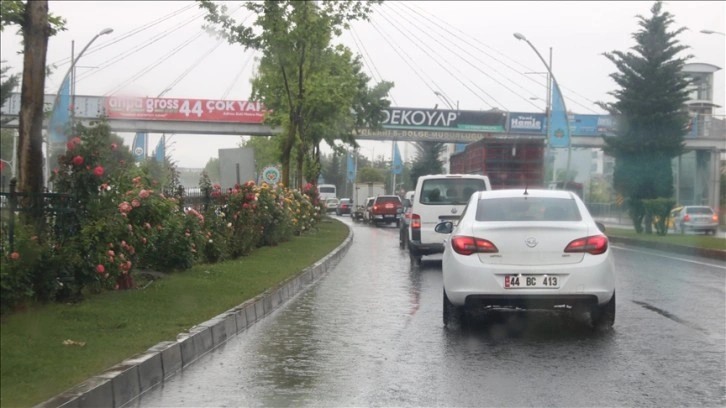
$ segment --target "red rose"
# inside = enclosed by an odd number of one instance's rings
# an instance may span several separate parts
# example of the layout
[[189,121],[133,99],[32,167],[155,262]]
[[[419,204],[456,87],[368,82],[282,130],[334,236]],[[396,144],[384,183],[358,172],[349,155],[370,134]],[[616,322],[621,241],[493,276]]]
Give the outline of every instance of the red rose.
[[100,264],[99,263],[96,267],[96,271],[98,274],[102,274],[105,273],[105,269],[104,265]]
[[83,164],[84,160],[82,156],[76,156],[72,159],[72,163],[77,166],[79,166]]
[[96,166],[94,170],[94,175],[98,177],[102,176],[104,173],[104,168],[101,166]]

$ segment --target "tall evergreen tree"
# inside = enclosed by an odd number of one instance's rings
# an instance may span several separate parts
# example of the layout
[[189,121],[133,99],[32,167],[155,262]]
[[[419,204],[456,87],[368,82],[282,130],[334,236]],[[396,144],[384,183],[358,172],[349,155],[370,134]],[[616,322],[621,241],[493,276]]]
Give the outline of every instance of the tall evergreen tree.
[[414,142],[414,146],[416,150],[416,156],[412,164],[410,175],[411,181],[411,185],[416,186],[419,176],[430,174],[442,174],[444,169],[444,164],[440,157],[444,151],[445,147],[445,143],[435,142]]
[[684,64],[691,56],[677,57],[688,46],[678,44],[676,37],[687,28],[668,30],[674,20],[671,14],[662,10],[662,4],[659,0],[651,7],[651,17],[637,16],[641,29],[632,35],[636,42],[629,52],[613,51],[603,55],[616,65],[618,71],[610,75],[620,88],[609,93],[616,98],[616,103],[600,104],[618,119],[618,129],[616,137],[605,138],[605,152],[616,159],[613,181],[615,190],[629,199],[631,212],[636,229],[640,232],[643,213],[642,199],[671,198],[673,194],[673,177],[670,160],[682,154],[689,118],[685,103],[688,99],[689,80],[682,73]]

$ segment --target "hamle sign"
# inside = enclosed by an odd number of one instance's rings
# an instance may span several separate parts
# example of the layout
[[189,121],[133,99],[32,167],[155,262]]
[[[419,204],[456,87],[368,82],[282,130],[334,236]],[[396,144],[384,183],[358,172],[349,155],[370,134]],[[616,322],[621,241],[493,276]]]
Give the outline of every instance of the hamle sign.
[[108,118],[115,119],[162,120],[220,122],[240,122],[260,124],[264,121],[264,109],[259,101],[241,101],[176,98],[157,98],[113,96],[106,98],[105,111]]

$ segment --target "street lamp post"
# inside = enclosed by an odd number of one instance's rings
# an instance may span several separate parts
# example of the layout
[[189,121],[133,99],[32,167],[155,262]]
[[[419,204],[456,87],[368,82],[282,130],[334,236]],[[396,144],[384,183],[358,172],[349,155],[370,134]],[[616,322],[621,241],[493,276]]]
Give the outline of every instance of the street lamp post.
[[[524,41],[531,47],[546,68],[552,81],[553,86],[557,87],[558,92],[562,100],[563,110],[565,111],[566,119],[566,126],[569,128],[569,120],[565,103],[564,98],[558,83],[551,69],[551,65],[546,62],[545,60],[536,48],[525,36],[520,33],[513,33],[514,37],[519,40]],[[567,188],[569,174],[571,161],[571,135],[568,134],[567,143],[567,156],[565,178],[564,183],[564,187]],[[551,112],[548,112],[547,134],[549,135],[551,124]],[[548,94],[548,100],[551,98]],[[553,100],[550,104],[554,104]],[[569,134],[569,129],[567,130]]]
[[113,32],[113,29],[109,28],[105,28],[93,37],[80,52],[77,57],[72,59],[71,65],[62,80],[58,90],[54,99],[53,110],[57,103],[65,81],[74,69],[78,60],[80,59],[85,52],[96,39],[103,35],[109,34]]
[[453,105],[445,95],[438,91],[434,91],[434,94],[440,98],[451,110],[455,110],[458,111],[458,100],[457,102],[456,109]]
[[[59,100],[65,81],[74,70],[77,62],[94,41],[100,36],[112,33],[113,29],[109,28],[105,28],[93,37],[80,52],[77,57],[73,57],[69,68],[62,79],[59,87],[54,99],[51,112],[53,112]],[[52,153],[55,150],[51,147],[50,140],[50,120],[46,136],[47,138],[46,144],[47,148],[46,171],[46,175],[45,179],[49,181],[50,165],[51,165],[50,160]],[[75,107],[71,105],[71,111],[74,111]],[[73,116],[71,113],[71,120],[73,120]]]

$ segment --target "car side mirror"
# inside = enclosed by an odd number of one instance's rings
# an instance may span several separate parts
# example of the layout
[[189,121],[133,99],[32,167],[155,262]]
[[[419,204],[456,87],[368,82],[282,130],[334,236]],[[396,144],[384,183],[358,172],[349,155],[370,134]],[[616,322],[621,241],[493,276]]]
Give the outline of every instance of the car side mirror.
[[603,233],[607,232],[606,231],[605,225],[603,223],[596,221],[596,224],[599,230]]
[[453,223],[449,221],[439,222],[435,227],[435,232],[445,234],[450,234],[453,230]]

